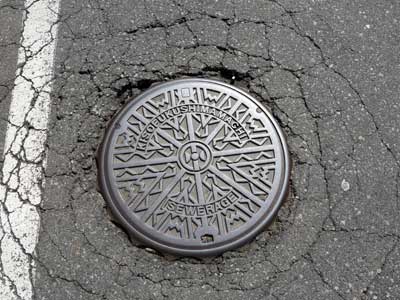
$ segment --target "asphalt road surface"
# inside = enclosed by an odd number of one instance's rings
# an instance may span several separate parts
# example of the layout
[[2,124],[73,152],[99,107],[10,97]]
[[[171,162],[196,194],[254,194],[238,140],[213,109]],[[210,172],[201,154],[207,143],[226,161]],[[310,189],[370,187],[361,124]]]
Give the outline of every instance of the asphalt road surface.
[[[2,175],[0,194],[0,299],[75,299],[266,299],[270,300],[331,299],[400,299],[400,129],[400,1],[378,0],[371,1],[217,0],[145,0],[42,0],[36,1],[0,0],[0,149],[4,154],[0,161]],[[130,99],[156,83],[184,77],[200,77],[218,79],[246,90],[271,110],[286,133],[292,159],[290,194],[275,222],[248,245],[215,258],[200,259],[175,257],[152,251],[132,240],[113,220],[97,187],[95,155],[108,121]]]

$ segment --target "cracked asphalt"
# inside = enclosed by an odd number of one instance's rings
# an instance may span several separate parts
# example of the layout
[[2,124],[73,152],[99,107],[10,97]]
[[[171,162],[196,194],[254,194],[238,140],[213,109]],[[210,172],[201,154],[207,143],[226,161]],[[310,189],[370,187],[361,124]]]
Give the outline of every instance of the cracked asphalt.
[[[392,0],[359,1],[257,0],[142,0],[61,0],[59,15],[50,119],[47,131],[47,164],[41,204],[37,207],[40,218],[39,239],[31,258],[37,268],[30,278],[33,288],[33,299],[254,299],[280,300],[321,299],[400,299],[400,98],[399,74],[400,70],[400,2]],[[215,258],[199,259],[168,256],[143,247],[133,240],[114,222],[98,189],[95,155],[108,121],[128,101],[155,83],[189,76],[219,79],[248,91],[270,109],[286,133],[292,159],[290,194],[274,223],[248,245]],[[3,151],[9,104],[14,82],[24,6],[22,1],[3,1],[0,5],[0,150]],[[15,299],[24,299],[14,287]]]

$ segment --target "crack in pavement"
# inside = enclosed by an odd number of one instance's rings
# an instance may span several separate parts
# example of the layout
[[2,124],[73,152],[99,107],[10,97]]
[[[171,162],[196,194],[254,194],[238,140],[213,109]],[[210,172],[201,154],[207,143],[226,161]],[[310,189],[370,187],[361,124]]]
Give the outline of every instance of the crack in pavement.
[[[39,244],[33,259],[40,269],[36,275],[35,289],[38,297],[51,300],[56,295],[66,298],[83,299],[155,299],[204,297],[238,299],[307,299],[307,297],[337,299],[368,298],[370,287],[380,279],[377,274],[367,274],[378,266],[387,270],[387,261],[396,247],[379,246],[377,242],[398,244],[398,234],[380,219],[388,219],[391,223],[399,206],[399,162],[394,151],[382,133],[382,127],[352,78],[333,63],[338,59],[326,47],[327,42],[304,29],[307,13],[317,17],[312,20],[326,23],[328,37],[337,34],[317,5],[280,1],[212,1],[201,4],[194,1],[135,1],[134,9],[130,1],[89,1],[85,4],[66,0],[56,23],[60,27],[58,51],[52,103],[52,120],[44,134],[49,133],[49,140],[44,144],[50,155],[45,177],[48,184],[43,191],[41,180],[37,182],[44,197],[39,209],[42,221]],[[101,196],[96,191],[96,169],[93,157],[106,123],[122,105],[154,83],[186,76],[208,77],[221,79],[249,91],[270,108],[287,134],[293,159],[293,171],[290,196],[282,208],[276,221],[252,243],[240,249],[209,260],[175,258],[152,252],[129,238],[111,219]],[[22,162],[43,169],[43,155],[29,155],[23,147],[16,147],[7,154],[15,164],[6,172],[7,198],[17,191],[18,209],[29,201],[20,196]],[[375,183],[368,176],[371,172],[395,185],[381,198],[367,189]],[[12,121],[9,126],[17,129],[12,144],[26,143],[31,130],[29,122],[20,123]],[[346,36],[334,41],[358,60],[361,54]],[[331,262],[332,255],[324,254],[326,247],[334,249],[339,255],[337,267]],[[40,52],[25,50],[24,60],[40,56]],[[367,155],[367,151],[382,153],[379,163]],[[348,288],[334,271],[342,272],[344,278],[354,287]],[[354,127],[355,118],[365,122],[365,129]],[[14,208],[4,204],[4,214],[7,219]],[[23,74],[19,78],[29,85],[35,80]],[[360,272],[351,276],[352,258],[359,264],[353,267]],[[345,192],[340,185],[345,178],[350,185]],[[371,206],[380,200],[381,206]],[[366,258],[359,263],[357,256]]]
[[0,296],[5,299],[16,299],[31,300],[35,295],[33,288],[33,281],[35,262],[32,256],[38,239],[39,217],[36,207],[40,203],[43,185],[43,174],[46,162],[46,155],[44,146],[47,134],[47,121],[49,112],[50,88],[52,77],[52,60],[55,44],[56,23],[58,6],[58,1],[26,1],[24,12],[17,68],[10,106],[4,151],[3,167],[1,171],[0,194],[0,226],[1,230],[0,249],[1,273]]

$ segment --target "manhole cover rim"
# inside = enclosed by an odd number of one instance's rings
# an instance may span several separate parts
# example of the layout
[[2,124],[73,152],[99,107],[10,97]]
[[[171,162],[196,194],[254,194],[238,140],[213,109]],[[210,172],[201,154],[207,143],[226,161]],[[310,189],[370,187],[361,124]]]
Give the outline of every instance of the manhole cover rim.
[[[267,107],[248,93],[237,87],[215,79],[199,78],[189,78],[179,79],[153,85],[143,92],[128,101],[123,108],[114,115],[104,130],[105,133],[99,146],[96,158],[98,174],[98,182],[99,190],[105,199],[114,217],[119,224],[124,227],[128,234],[146,246],[178,256],[191,256],[195,257],[214,256],[230,250],[235,249],[251,241],[268,225],[274,220],[280,207],[288,195],[289,187],[291,163],[289,152],[285,136],[277,121]],[[273,126],[279,139],[282,152],[282,164],[284,164],[281,179],[277,190],[277,194],[268,210],[263,214],[264,218],[259,218],[252,227],[248,227],[242,234],[235,239],[218,247],[195,249],[191,247],[186,248],[182,245],[176,246],[163,242],[158,241],[156,237],[153,238],[134,226],[117,200],[113,200],[112,195],[115,191],[110,187],[112,175],[109,171],[107,158],[109,153],[112,149],[110,142],[113,136],[113,128],[119,126],[119,120],[139,101],[149,95],[153,94],[155,89],[163,89],[186,82],[199,82],[219,85],[235,91],[244,97],[255,103],[265,114]]]

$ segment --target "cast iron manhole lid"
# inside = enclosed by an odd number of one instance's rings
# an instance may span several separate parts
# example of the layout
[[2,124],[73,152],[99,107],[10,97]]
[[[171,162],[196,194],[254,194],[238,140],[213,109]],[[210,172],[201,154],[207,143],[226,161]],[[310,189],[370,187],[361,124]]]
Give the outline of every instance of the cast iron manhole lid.
[[198,256],[215,255],[242,245],[250,240],[273,219],[286,195],[289,179],[289,161],[287,145],[279,126],[270,113],[257,100],[237,88],[218,81],[203,79],[182,79],[154,86],[127,104],[112,121],[105,135],[98,158],[100,188],[117,219],[132,235],[150,247],[180,255]]

